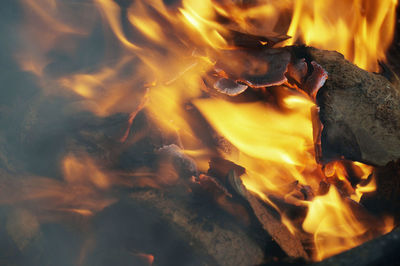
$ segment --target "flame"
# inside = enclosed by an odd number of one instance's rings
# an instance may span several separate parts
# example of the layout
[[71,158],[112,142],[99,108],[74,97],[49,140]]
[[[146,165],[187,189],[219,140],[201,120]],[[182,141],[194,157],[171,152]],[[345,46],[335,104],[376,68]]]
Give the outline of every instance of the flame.
[[[62,222],[69,214],[73,214],[83,217],[90,218],[95,213],[110,205],[116,201],[114,197],[104,194],[104,190],[108,185],[108,173],[101,170],[98,167],[89,157],[77,157],[71,154],[66,157],[63,162],[64,176],[64,180],[57,180],[53,178],[33,176],[21,176],[21,178],[9,178],[8,185],[11,189],[0,197],[0,204],[9,204],[13,206],[24,206],[24,208],[28,208],[37,215],[41,222],[58,221]],[[4,177],[8,176],[4,173]]]
[[363,236],[367,230],[354,214],[348,205],[344,201],[335,188],[331,187],[326,195],[316,197],[310,204],[307,217],[304,221],[303,226],[305,231],[313,234],[319,261],[323,258],[340,252],[347,249],[348,246],[355,246],[358,244],[357,237]]
[[[307,216],[303,223],[303,227],[305,231],[313,234],[316,247],[316,260],[321,260],[325,258],[336,254],[363,243],[374,236],[369,233],[375,229],[375,223],[365,223],[356,215],[348,202],[347,203],[332,185],[326,195],[318,196],[309,204]],[[385,219],[378,229],[384,234],[391,231],[393,227],[393,221],[389,219]]]
[[136,253],[132,252],[134,256],[136,256],[140,258],[146,262],[146,264],[150,266],[153,265],[154,259],[155,259],[154,255],[150,254],[140,253]]
[[259,103],[250,103],[236,104],[217,99],[204,99],[195,101],[196,106],[219,134],[227,138],[233,145],[239,149],[239,154],[228,154],[226,158],[246,168],[247,174],[242,178],[246,187],[265,198],[270,193],[278,194],[283,197],[288,191],[283,188],[298,180],[304,183],[314,183],[313,186],[318,186],[319,181],[312,178],[307,182],[307,176],[303,175],[304,172],[312,172],[318,169],[313,152],[312,129],[309,111],[313,103],[302,96],[289,95],[282,100],[287,103],[286,107],[290,107],[288,113],[282,113],[269,106]]
[[133,109],[135,105],[140,106],[141,102],[141,99],[145,93],[145,90],[132,90],[132,84],[140,83],[139,78],[134,77],[123,80],[120,76],[123,69],[129,67],[133,60],[134,60],[132,56],[127,56],[122,59],[111,67],[111,66],[104,67],[93,73],[77,74],[65,77],[62,77],[57,80],[58,84],[64,89],[74,92],[79,98],[79,100],[73,103],[73,109],[83,110],[87,110],[97,115],[102,117],[119,112],[129,112]]
[[[366,184],[359,183],[354,190],[349,183],[347,169],[339,162],[335,162],[325,167],[324,171],[316,161],[314,152],[310,109],[315,104],[302,96],[288,93],[282,99],[285,104],[286,112],[278,111],[268,105],[259,103],[247,103],[237,104],[218,99],[200,99],[193,102],[217,132],[238,148],[238,153],[224,154],[225,158],[246,168],[246,173],[242,176],[242,180],[247,189],[255,193],[281,213],[283,222],[294,235],[298,230],[296,224],[289,220],[271,197],[284,199],[288,203],[308,207],[308,212],[303,224],[303,229],[313,235],[316,247],[315,260],[320,260],[356,246],[372,238],[372,231],[378,230],[382,233],[388,233],[393,227],[392,220],[385,220],[382,224],[360,219],[351,207],[351,201],[346,201],[338,192],[334,186],[330,186],[329,191],[324,195],[317,196],[310,202],[300,193],[296,189],[297,184],[308,186],[314,191],[318,191],[320,180],[335,183],[337,179],[345,184],[343,191],[348,191],[350,197],[358,203],[363,193],[373,191],[377,188],[374,179],[369,180]],[[351,166],[357,173],[360,179],[366,182],[373,168],[355,161]]]
[[91,157],[80,158],[70,155],[69,155],[64,158],[63,164],[65,180],[70,183],[85,182],[89,182],[96,187],[101,189],[105,189],[109,187],[110,183],[108,176],[99,169],[96,165],[90,158]]
[[122,28],[120,16],[120,9],[117,3],[107,0],[96,0],[95,2],[98,6],[100,11],[109,24],[108,24],[120,42],[126,47],[133,50],[137,50],[140,49],[139,47],[128,40],[124,34]]
[[386,57],[386,51],[392,42],[394,30],[395,22],[397,0],[387,0],[383,1],[375,0],[370,1],[356,0],[328,0],[324,1],[312,0],[301,0],[295,1],[292,20],[289,28],[287,34],[294,37],[286,44],[292,44],[300,40],[309,45],[328,50],[336,50],[343,54],[346,58],[362,68],[372,71],[378,70],[378,60],[383,61]]
[[[355,162],[350,165],[362,181],[354,189],[349,182],[347,168],[339,161],[323,167],[316,162],[310,110],[316,103],[283,86],[278,96],[279,107],[268,103],[233,103],[222,99],[206,97],[207,90],[202,79],[215,65],[215,58],[222,50],[235,49],[229,41],[229,29],[257,35],[288,35],[293,37],[280,45],[299,43],[342,52],[345,57],[364,69],[377,70],[377,61],[385,59],[385,53],[393,38],[396,0],[379,1],[345,0],[307,1],[303,0],[257,1],[252,5],[233,4],[230,0],[213,1],[183,0],[178,7],[169,7],[161,0],[139,0],[123,9],[113,0],[92,0],[94,5],[68,15],[61,16],[62,11],[71,9],[67,1],[47,0],[23,0],[24,5],[27,10],[27,24],[22,27],[21,34],[27,45],[16,54],[22,69],[36,74],[47,93],[63,93],[74,99],[71,109],[87,110],[101,117],[120,112],[130,113],[129,127],[119,141],[128,143],[130,127],[139,111],[144,111],[168,139],[173,139],[187,154],[194,158],[200,171],[206,171],[210,157],[216,150],[200,137],[202,133],[197,124],[198,110],[216,132],[237,148],[222,154],[226,158],[246,168],[246,172],[242,177],[245,186],[281,212],[273,198],[278,198],[288,203],[308,207],[308,213],[303,224],[303,229],[314,236],[316,250],[315,259],[319,260],[358,245],[378,234],[370,234],[372,223],[361,219],[355,214],[347,197],[359,203],[362,194],[376,189],[375,181],[369,178],[371,167]],[[160,171],[166,173],[166,179],[146,169],[142,172],[118,174],[104,169],[88,156],[79,157],[68,154],[62,162],[64,182],[50,182],[49,189],[60,192],[60,199],[54,208],[87,216],[111,203],[115,199],[108,199],[96,208],[96,200],[101,199],[101,193],[117,184],[158,187],[175,183],[179,177],[170,163],[161,162]],[[112,49],[106,51],[105,61],[98,65],[58,75],[52,75],[45,69],[53,60],[48,54],[60,50],[72,58],[79,45],[79,38],[87,38],[95,27],[97,19],[101,19],[104,33]],[[312,199],[295,191],[300,185],[318,192],[321,181],[331,185],[325,194],[317,195]],[[80,188],[82,196],[78,199],[69,199],[63,185],[71,189]],[[282,221],[294,235],[299,228],[282,213]],[[388,232],[394,225],[388,220],[378,226],[379,233]],[[39,189],[35,197],[44,198],[57,197]],[[334,186],[338,182],[342,182],[346,195],[341,195]],[[81,208],[75,202],[89,202]],[[149,264],[153,263],[153,256],[149,255]],[[71,41],[63,43],[67,35]],[[125,176],[124,181],[115,176]]]

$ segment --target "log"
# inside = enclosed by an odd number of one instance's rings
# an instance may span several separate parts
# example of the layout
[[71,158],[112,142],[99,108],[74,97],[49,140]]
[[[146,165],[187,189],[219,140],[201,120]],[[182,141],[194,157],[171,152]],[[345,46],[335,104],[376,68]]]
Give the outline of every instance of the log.
[[399,211],[400,205],[400,160],[395,162],[391,162],[384,166],[378,167],[374,170],[372,175],[375,179],[377,190],[372,192],[363,194],[360,203],[366,207],[370,212],[378,216],[389,216],[395,218],[395,224],[400,224],[400,215]]
[[339,265],[343,266],[364,265],[397,265],[400,258],[400,253],[398,252],[400,244],[400,227],[390,233],[369,241],[360,246],[354,248],[329,258],[317,263],[311,264],[311,266],[335,266]]
[[371,73],[361,69],[348,61],[339,52],[322,50],[306,46],[305,51],[309,60],[317,62],[328,72],[328,78],[317,94],[316,100],[320,110],[319,115],[323,128],[321,136],[322,156],[322,161],[326,162],[342,158],[358,161],[374,165],[384,165],[393,160],[400,158],[400,89],[395,78],[391,81],[382,74]]
[[205,263],[201,265],[257,265],[263,262],[264,258],[264,253],[262,248],[235,222],[229,219],[221,219],[221,215],[214,212],[215,208],[208,206],[201,206],[208,202],[199,202],[201,209],[199,211],[199,205],[193,205],[193,199],[190,194],[173,192],[173,193],[164,192],[150,189],[133,192],[129,197],[130,204],[137,204],[142,207],[155,214],[177,232],[177,237],[185,240],[191,246],[191,250],[195,251],[196,257],[201,258]]
[[263,227],[268,233],[278,244],[287,255],[293,258],[302,258],[306,260],[311,259],[305,248],[300,238],[296,235],[292,234],[286,226],[282,223],[280,215],[274,210],[270,207],[265,204],[262,199],[258,198],[257,196],[248,191],[234,171],[232,171],[229,176],[232,185],[240,195],[244,197],[248,202],[253,210],[255,215],[258,219]]
[[[7,240],[16,246],[13,252],[36,265],[57,265],[61,259],[41,251],[48,245],[54,245],[52,241],[63,242],[55,245],[57,249],[64,250],[64,237],[55,237],[51,233],[42,232],[43,227],[56,225],[68,226],[81,237],[73,246],[85,248],[70,251],[69,258],[74,261],[83,260],[82,265],[122,265],[123,260],[130,265],[151,265],[137,262],[140,258],[140,254],[150,254],[155,257],[155,265],[258,265],[276,256],[276,244],[268,240],[260,229],[243,224],[230,214],[224,211],[212,196],[222,189],[212,183],[180,182],[176,185],[161,189],[143,188],[130,189],[116,188],[110,191],[101,191],[96,197],[96,192],[92,191],[85,195],[88,190],[78,186],[69,187],[64,183],[50,178],[24,177],[15,178],[0,169],[0,183],[3,189],[2,197],[0,197],[0,219],[6,214],[7,220],[0,233],[7,236]],[[87,216],[66,210],[89,209],[94,208]],[[112,194],[118,199],[115,204],[111,204],[114,200],[109,200]],[[37,258],[31,254],[37,254],[40,249],[40,257]],[[5,265],[20,257],[10,259]],[[24,254],[32,249],[35,253]],[[52,261],[50,264],[41,261]],[[98,195],[99,201],[94,201]]]
[[[218,71],[223,73],[222,78],[214,84],[214,89],[222,94],[234,97],[248,90],[256,90],[262,87],[267,87],[271,89],[276,85],[289,83],[292,87],[297,86],[315,100],[320,109],[319,116],[323,128],[320,134],[322,152],[318,161],[322,163],[340,159],[348,159],[379,166],[385,165],[390,161],[400,158],[400,81],[387,65],[381,64],[384,70],[381,74],[367,72],[348,61],[339,52],[322,50],[311,47],[297,46],[289,46],[284,48],[246,49],[229,51],[229,55],[224,53],[219,60]],[[255,57],[258,63],[254,66],[243,62],[255,62]],[[267,69],[259,74],[258,69]],[[234,58],[234,64],[230,58]]]

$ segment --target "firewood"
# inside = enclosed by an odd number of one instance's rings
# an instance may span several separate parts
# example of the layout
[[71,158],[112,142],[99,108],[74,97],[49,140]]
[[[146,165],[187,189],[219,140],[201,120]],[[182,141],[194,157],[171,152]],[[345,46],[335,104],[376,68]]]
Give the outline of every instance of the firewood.
[[[213,207],[209,208],[209,206],[199,209],[199,205],[194,204],[190,194],[186,193],[178,193],[175,191],[171,193],[151,189],[133,192],[130,196],[131,204],[137,204],[146,208],[166,222],[172,228],[178,232],[178,237],[186,240],[199,257],[205,260],[204,265],[257,265],[263,262],[264,257],[264,253],[261,247],[252,239],[246,233],[243,229],[230,219],[221,219],[221,215],[217,213],[213,213]],[[197,203],[204,206],[204,201]]]
[[400,242],[400,229],[398,228],[388,234],[384,235],[372,240],[365,243],[364,244],[339,254],[312,265],[316,266],[359,265],[397,265],[399,260],[399,254],[398,249]]
[[160,164],[165,164],[173,166],[176,171],[177,171],[180,178],[189,178],[192,176],[197,176],[198,172],[197,167],[195,161],[188,156],[184,154],[181,148],[174,144],[166,145],[155,151],[159,158]]
[[366,71],[349,62],[339,52],[322,50],[311,47],[297,46],[290,46],[282,48],[238,49],[224,52],[218,58],[215,70],[220,79],[214,82],[214,89],[223,94],[231,96],[237,96],[247,90],[255,90],[266,87],[270,89],[277,85],[283,84],[288,82],[297,86],[315,100],[320,109],[319,118],[322,123],[321,142],[322,152],[317,160],[323,163],[339,159],[346,159],[359,161],[370,164],[383,166],[390,161],[400,158],[400,82],[396,75],[391,72],[389,68],[382,64],[384,72],[380,74]]
[[270,207],[269,207],[259,198],[246,189],[237,175],[232,171],[229,176],[231,182],[233,187],[235,187],[237,192],[241,195],[247,200],[263,227],[286,253],[289,257],[298,258],[309,259],[309,256],[305,249],[301,240],[298,236],[293,235],[283,223],[282,223],[280,215]]
[[[222,78],[227,78],[254,88],[262,88],[276,85],[280,85],[287,81],[285,74],[287,71],[291,58],[290,53],[285,49],[274,48],[276,49],[248,49],[226,50],[221,51],[216,57],[216,64],[214,68],[215,72]],[[228,88],[233,86],[229,85]],[[244,91],[245,87],[241,90]]]
[[315,61],[328,72],[328,78],[323,86],[317,93],[317,103],[320,108],[319,116],[323,126],[321,135],[322,161],[331,161],[342,157],[375,165],[384,165],[390,161],[400,158],[400,90],[398,85],[389,81],[386,77],[380,74],[368,72],[359,68],[348,61],[339,52],[321,50],[310,47],[305,48],[294,48],[297,52],[302,49],[310,61]]
[[400,220],[400,215],[399,211],[400,205],[400,160],[395,162],[391,162],[384,166],[379,167],[375,168],[372,176],[375,178],[377,187],[376,191],[364,194],[361,199],[361,203],[371,212],[378,215],[389,215],[395,218],[395,224],[399,224]]

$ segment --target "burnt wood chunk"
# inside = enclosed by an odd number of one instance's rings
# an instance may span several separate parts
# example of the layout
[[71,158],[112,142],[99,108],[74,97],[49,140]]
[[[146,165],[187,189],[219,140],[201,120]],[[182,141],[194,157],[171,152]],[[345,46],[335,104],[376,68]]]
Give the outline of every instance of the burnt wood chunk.
[[246,90],[249,87],[246,85],[240,84],[231,79],[221,78],[214,84],[214,88],[219,92],[230,96],[234,96],[238,95]]
[[272,49],[255,49],[257,50],[246,49],[226,50],[221,52],[217,57],[217,62],[214,70],[221,75],[233,80],[254,88],[259,88],[280,85],[287,81],[285,74],[289,65],[291,57],[290,53],[285,49],[274,48]]
[[307,92],[312,98],[313,99],[315,99],[316,95],[319,90],[324,84],[328,76],[327,72],[317,63],[314,61],[312,61],[311,64],[313,68],[313,70],[311,74],[307,79],[304,85],[304,88]]
[[292,58],[293,62],[292,61],[288,66],[287,75],[298,83],[300,84],[303,83],[306,76],[308,72],[308,67],[306,62],[304,58],[298,59],[294,57]]
[[391,162],[384,166],[378,167],[374,169],[373,176],[375,178],[377,187],[376,191],[371,192],[363,194],[360,202],[367,208],[370,212],[379,216],[389,215],[395,219],[395,224],[400,224],[400,214],[398,210],[400,209],[400,160],[395,162]]
[[211,211],[214,208],[198,209],[200,207],[192,204],[193,200],[189,194],[185,193],[175,193],[162,192],[158,190],[146,190],[133,192],[130,197],[132,204],[137,204],[150,210],[159,217],[178,233],[177,237],[185,240],[189,244],[199,257],[204,259],[204,264],[199,265],[258,265],[262,263],[264,259],[264,251],[254,240],[249,237],[243,229],[230,219],[223,219],[218,221],[218,214]]
[[382,265],[393,266],[397,265],[400,258],[400,253],[398,252],[400,244],[400,228],[397,228],[392,232],[369,241],[359,246],[334,256],[317,263],[311,264],[311,266],[335,266],[339,265],[343,266],[364,265]]
[[345,59],[343,55],[337,52],[316,49],[311,47],[307,47],[307,52],[311,58],[328,72],[328,78],[322,88],[318,91],[316,99],[320,110],[319,114],[323,127],[321,139],[322,151],[322,161],[331,161],[342,157],[375,165],[384,165],[390,161],[400,158],[400,91],[398,87],[380,74],[368,72],[359,68]]
[[262,226],[268,233],[278,244],[287,255],[293,258],[302,258],[307,260],[310,259],[308,254],[305,249],[301,240],[298,236],[293,235],[283,223],[282,223],[280,215],[274,210],[270,207],[266,205],[263,201],[246,189],[246,188],[242,183],[239,177],[238,177],[233,170],[229,175],[229,178],[232,185],[240,195],[246,199],[251,207],[255,215],[258,219]]

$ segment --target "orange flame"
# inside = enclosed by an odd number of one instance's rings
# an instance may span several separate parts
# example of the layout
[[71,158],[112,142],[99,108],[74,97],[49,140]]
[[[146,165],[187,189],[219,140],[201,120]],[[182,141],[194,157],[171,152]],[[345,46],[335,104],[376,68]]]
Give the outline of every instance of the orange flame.
[[64,170],[65,180],[70,183],[89,182],[96,187],[102,189],[106,189],[110,184],[107,175],[100,170],[89,157],[84,158],[80,158],[70,155],[65,157],[63,163]]
[[150,254],[140,253],[133,253],[135,257],[136,256],[142,259],[146,262],[146,264],[150,266],[153,265],[154,259],[154,255]]

